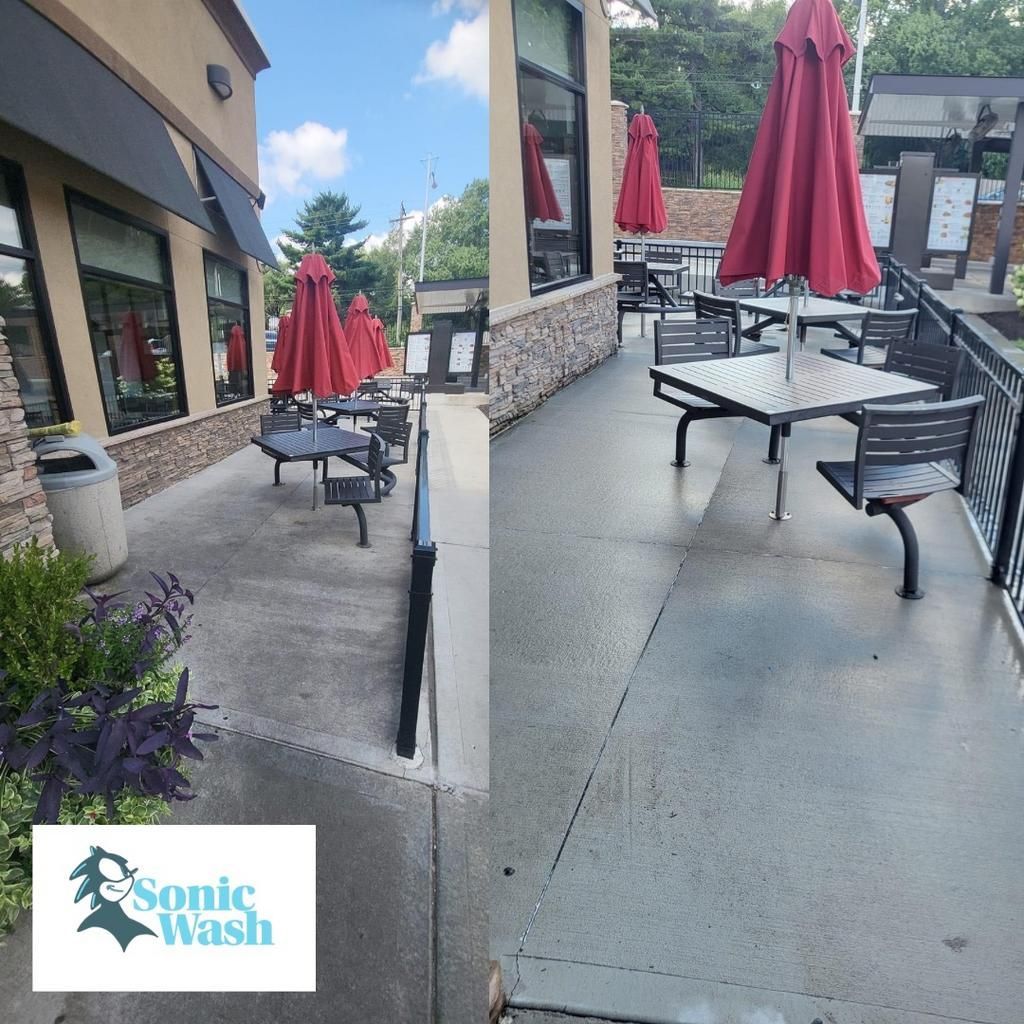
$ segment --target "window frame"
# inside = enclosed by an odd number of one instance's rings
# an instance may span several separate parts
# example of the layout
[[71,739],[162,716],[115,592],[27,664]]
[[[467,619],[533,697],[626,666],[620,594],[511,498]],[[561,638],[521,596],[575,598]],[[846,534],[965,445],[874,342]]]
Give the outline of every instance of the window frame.
[[[209,331],[209,312],[211,300],[243,310],[249,346],[248,375],[251,395],[220,402],[216,396],[216,385],[217,379],[213,354],[213,339],[210,335],[211,366],[215,390],[215,404],[217,408],[223,408],[255,398],[255,384],[253,358],[253,343],[248,268],[213,251],[203,248],[203,259],[204,285],[207,301],[207,326]],[[243,306],[221,298],[211,299],[207,277],[207,267],[210,262],[218,262],[240,273],[243,281]]]
[[[560,0],[575,11],[578,16],[577,51],[577,63],[581,77],[578,81],[546,68],[520,55],[515,5],[519,0],[512,0],[512,25],[516,74],[519,144],[523,183],[522,192],[524,203],[523,231],[528,256],[527,269],[530,296],[534,297],[585,282],[593,280],[594,255],[592,249],[591,194],[589,168],[590,160],[587,83],[586,10],[580,0]],[[530,227],[525,208],[525,192],[526,168],[522,139],[522,127],[525,115],[522,103],[522,73],[524,69],[530,73],[574,94],[576,98],[577,135],[579,143],[577,158],[577,170],[581,196],[580,250],[582,259],[580,273],[538,285],[533,282],[531,266]]]
[[[108,436],[114,436],[187,417],[189,413],[185,383],[184,361],[176,302],[176,294],[170,250],[169,233],[165,230],[75,189],[65,186],[65,204],[82,295],[83,311],[88,322],[88,302],[86,294],[86,278],[96,278],[164,293],[170,328],[176,352],[176,390],[180,412],[117,428],[111,426],[107,404],[103,397],[102,378],[97,354],[90,335],[90,348]],[[82,262],[72,208],[75,204],[122,223],[157,236],[160,240],[161,264],[167,284],[163,284],[100,268]]]
[[26,247],[18,247],[0,243],[0,254],[25,261],[31,278],[44,353],[57,408],[58,422],[67,422],[73,418],[63,363],[56,341],[56,334],[49,297],[45,281],[23,167],[13,160],[0,156],[0,173],[11,195],[16,221]]

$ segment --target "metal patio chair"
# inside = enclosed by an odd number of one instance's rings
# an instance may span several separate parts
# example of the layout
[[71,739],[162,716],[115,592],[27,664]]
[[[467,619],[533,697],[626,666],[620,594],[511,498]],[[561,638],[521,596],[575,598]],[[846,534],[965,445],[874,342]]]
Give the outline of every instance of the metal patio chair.
[[742,314],[738,298],[730,295],[715,295],[695,290],[693,296],[695,314],[700,319],[726,317],[732,325],[735,355],[753,355],[779,351],[780,347],[742,338]]
[[733,298],[742,298],[759,297],[761,293],[761,278],[756,278],[735,282],[729,285],[723,285],[717,277],[713,281],[714,295]]
[[891,342],[912,338],[917,314],[915,310],[897,311],[884,311],[871,309],[865,317],[860,335],[849,334],[850,346],[846,348],[832,349],[822,349],[820,354],[836,359],[880,369],[885,366],[887,350]]
[[904,508],[940,491],[955,490],[962,493],[970,474],[979,413],[986,399],[979,395],[952,401],[908,406],[866,405],[862,415],[853,462],[817,462],[817,470],[855,509],[863,509],[869,517],[885,514],[895,523],[904,545],[903,584],[895,590],[901,598],[919,599],[925,595],[919,586],[919,554],[917,536]]
[[381,479],[383,470],[383,441],[376,435],[371,435],[369,450],[366,454],[366,475],[347,477],[327,477],[324,481],[324,505],[333,505],[349,506],[354,508],[358,521],[360,533],[359,547],[369,547],[367,524],[362,505],[380,503],[382,499]]
[[[260,414],[260,434],[265,435],[280,432],[289,432],[301,429],[301,413],[296,409],[285,411],[273,411],[268,414]],[[274,486],[281,486],[280,469],[283,461],[275,459],[274,472]],[[317,467],[314,462],[314,471]]]

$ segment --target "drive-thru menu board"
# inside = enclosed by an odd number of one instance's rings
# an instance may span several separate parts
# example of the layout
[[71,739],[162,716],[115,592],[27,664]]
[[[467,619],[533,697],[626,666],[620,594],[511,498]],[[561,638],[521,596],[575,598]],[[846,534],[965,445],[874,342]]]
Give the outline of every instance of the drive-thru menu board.
[[428,373],[431,333],[409,333],[405,353],[405,365],[404,372],[409,375],[427,375]]
[[476,344],[476,332],[455,332],[452,337],[449,361],[449,373],[471,373],[473,368],[473,362]]
[[975,175],[945,175],[937,173],[935,177],[928,231],[927,250],[942,253],[968,252],[970,244],[971,230],[979,178]]
[[898,169],[894,168],[880,171],[861,171],[860,178],[863,206],[870,238],[873,247],[877,249],[890,249],[892,242],[893,218],[898,177]]

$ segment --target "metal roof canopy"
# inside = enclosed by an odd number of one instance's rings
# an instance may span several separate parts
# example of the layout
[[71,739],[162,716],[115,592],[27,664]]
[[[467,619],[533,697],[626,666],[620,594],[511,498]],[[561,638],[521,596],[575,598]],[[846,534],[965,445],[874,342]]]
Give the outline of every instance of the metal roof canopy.
[[1011,140],[1004,197],[1000,213],[989,292],[1000,295],[1003,291],[1013,231],[1017,199],[1024,173],[1024,78],[1005,78],[965,76],[877,74],[872,76],[858,129],[860,135],[914,138],[946,138],[952,129],[969,138],[987,106],[996,119],[989,129],[979,137]]
[[476,307],[488,289],[489,278],[474,278],[439,281],[425,281],[415,282],[415,299],[417,309],[421,315],[449,314],[466,312]]

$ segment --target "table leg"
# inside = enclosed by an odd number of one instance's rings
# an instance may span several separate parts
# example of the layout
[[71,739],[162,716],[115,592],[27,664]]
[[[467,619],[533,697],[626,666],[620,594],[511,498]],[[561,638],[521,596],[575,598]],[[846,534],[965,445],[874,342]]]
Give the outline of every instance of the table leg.
[[800,351],[803,351],[805,346],[807,330],[807,325],[804,323],[799,323],[799,343]]
[[785,423],[781,427],[779,442],[779,465],[775,508],[769,514],[770,518],[777,521],[784,521],[791,518],[791,514],[785,510],[788,475],[788,440],[791,434],[791,423]]

